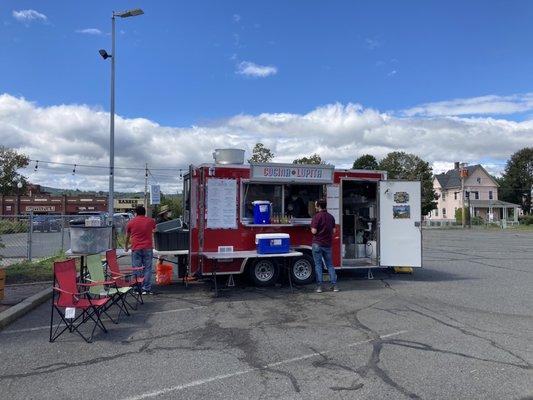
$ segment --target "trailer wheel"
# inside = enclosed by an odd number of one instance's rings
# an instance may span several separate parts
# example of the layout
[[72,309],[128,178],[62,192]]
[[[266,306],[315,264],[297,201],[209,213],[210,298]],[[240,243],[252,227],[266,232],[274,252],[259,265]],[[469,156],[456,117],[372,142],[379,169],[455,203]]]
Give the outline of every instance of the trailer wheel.
[[296,258],[290,269],[291,279],[296,284],[303,285],[312,283],[315,279],[314,262],[312,257],[306,254],[301,257]]
[[279,271],[278,267],[274,261],[264,259],[260,259],[255,262],[249,270],[250,272],[250,277],[256,286],[270,286],[274,284],[278,279]]

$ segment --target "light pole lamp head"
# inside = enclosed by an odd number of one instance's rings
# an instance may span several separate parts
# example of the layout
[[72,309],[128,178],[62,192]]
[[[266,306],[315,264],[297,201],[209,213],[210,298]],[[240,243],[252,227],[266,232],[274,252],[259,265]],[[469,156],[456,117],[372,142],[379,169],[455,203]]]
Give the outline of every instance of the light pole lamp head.
[[100,48],[99,53],[104,60],[106,60],[108,58],[112,57],[112,55],[108,54],[106,50],[105,49],[101,49]]
[[20,180],[17,184],[17,188],[20,189],[21,189],[23,185],[21,181]]
[[144,12],[142,9],[138,8],[134,9],[132,9],[120,12],[113,12],[113,16],[124,18],[136,16],[144,14]]

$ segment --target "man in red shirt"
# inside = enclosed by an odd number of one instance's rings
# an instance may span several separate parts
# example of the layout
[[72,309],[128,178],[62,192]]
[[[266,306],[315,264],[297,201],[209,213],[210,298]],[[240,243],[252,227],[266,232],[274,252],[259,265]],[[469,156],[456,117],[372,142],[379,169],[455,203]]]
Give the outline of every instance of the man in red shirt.
[[321,294],[323,281],[322,273],[323,263],[327,267],[333,292],[338,292],[336,273],[332,263],[332,242],[335,231],[335,220],[333,216],[327,212],[327,205],[326,200],[322,199],[316,202],[315,205],[317,212],[312,219],[311,224],[311,231],[313,235],[312,246],[312,252],[315,265],[315,271],[317,286],[316,292]]
[[125,250],[128,251],[131,239],[132,259],[132,267],[143,267],[143,272],[144,278],[142,290],[142,294],[154,294],[151,290],[152,270],[153,246],[153,233],[156,226],[155,222],[152,218],[146,217],[146,211],[144,206],[140,205],[135,208],[136,217],[129,221],[126,227],[126,234]]

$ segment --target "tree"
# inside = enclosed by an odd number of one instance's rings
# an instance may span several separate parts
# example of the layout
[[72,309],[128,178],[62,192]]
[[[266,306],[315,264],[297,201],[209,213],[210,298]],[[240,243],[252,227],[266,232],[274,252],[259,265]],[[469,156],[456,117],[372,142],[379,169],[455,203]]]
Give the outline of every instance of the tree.
[[[457,208],[455,211],[455,219],[457,224],[462,224],[462,208]],[[467,225],[470,220],[470,212],[468,208],[466,206],[465,208],[465,221]]]
[[303,157],[299,159],[293,160],[293,164],[325,164],[325,163],[318,154],[314,153],[309,157]]
[[428,163],[415,155],[402,152],[390,152],[379,164],[379,169],[387,171],[389,179],[394,179],[417,180],[421,181],[422,211],[422,215],[425,215],[437,207],[437,195],[433,187],[433,178],[432,169]]
[[267,163],[271,161],[274,157],[274,153],[269,149],[265,147],[262,143],[258,142],[254,147],[252,153],[252,157],[248,160],[248,164],[253,162],[258,163]]
[[501,183],[499,197],[502,200],[517,204],[521,204],[523,209],[526,214],[532,213],[532,200],[531,193],[533,189],[533,147],[524,148],[514,153],[507,162],[502,178],[497,182]]
[[183,215],[182,196],[180,195],[165,195],[161,192],[161,203],[154,207],[154,214],[156,215],[159,213],[162,206],[167,206],[172,213],[172,219],[177,218]]
[[353,169],[374,170],[378,169],[378,163],[376,159],[373,155],[367,154],[364,155],[356,159],[353,164]]
[[[17,153],[16,151],[0,145],[0,194],[7,195],[12,195],[20,193],[25,193],[27,182],[26,178],[17,172],[21,168],[26,167],[29,163],[29,158],[25,155]],[[18,183],[22,184],[21,188],[18,188]]]

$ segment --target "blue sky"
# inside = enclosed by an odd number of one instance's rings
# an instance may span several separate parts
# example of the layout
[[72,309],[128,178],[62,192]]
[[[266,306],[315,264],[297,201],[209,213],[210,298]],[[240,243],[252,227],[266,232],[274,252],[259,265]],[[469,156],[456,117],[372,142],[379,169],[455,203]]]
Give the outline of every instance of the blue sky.
[[[114,10],[142,7],[146,15],[117,21],[117,77],[117,113],[129,117],[144,116],[165,125],[190,125],[241,113],[306,112],[322,104],[356,102],[385,111],[409,108],[420,103],[491,94],[505,95],[530,91],[533,78],[533,3],[500,1],[455,1],[437,2],[275,1],[265,2],[235,1],[151,1],[125,2],[21,1],[2,1],[0,42],[4,55],[0,62],[0,91],[24,96],[43,105],[70,103],[109,106],[109,65],[99,58],[97,49],[110,47],[110,12]],[[277,73],[266,78],[256,78],[235,74],[237,64],[244,61],[277,68]],[[32,8],[47,17],[46,23],[36,20],[22,24],[13,18],[12,11]],[[85,29],[99,29],[102,35],[76,33]]]
[[[456,160],[492,162],[496,173],[511,153],[531,143],[530,117],[533,111],[533,3],[524,1],[406,1],[267,1],[133,1],[3,1],[0,5],[0,45],[4,53],[0,60],[0,94],[4,93],[4,110],[16,108],[24,117],[0,116],[0,126],[16,126],[15,132],[32,132],[46,142],[60,128],[65,139],[84,132],[97,132],[93,141],[98,147],[90,157],[74,149],[67,153],[64,146],[42,154],[27,141],[1,137],[12,146],[28,152],[32,158],[42,157],[60,161],[82,159],[105,164],[106,139],[105,114],[109,109],[109,60],[103,61],[97,53],[101,47],[111,52],[110,21],[111,11],[140,7],[146,15],[117,20],[117,77],[116,112],[125,122],[117,126],[124,159],[117,151],[118,162],[157,162],[153,156],[128,153],[130,146],[143,144],[134,140],[139,117],[150,122],[145,135],[167,135],[178,146],[188,140],[205,147],[230,144],[248,149],[261,139],[274,149],[282,162],[314,151],[338,165],[349,165],[355,156],[369,151],[379,157],[393,150],[415,151],[441,169]],[[510,137],[503,149],[494,139],[493,147],[478,151],[475,143],[465,151],[460,137],[499,138],[503,134]],[[19,122],[28,118],[58,114],[57,106],[67,107],[59,120],[35,131]],[[436,143],[437,149],[405,144],[411,139],[439,141],[445,131],[453,139],[448,150],[438,154],[444,143]],[[186,154],[161,157],[180,165],[199,161]],[[308,137],[306,132],[313,132],[315,140],[300,146]],[[195,151],[205,157],[213,149]],[[493,130],[492,118],[497,121],[499,132]],[[167,127],[161,131],[151,131],[154,126]],[[333,135],[326,144],[321,136]]]

